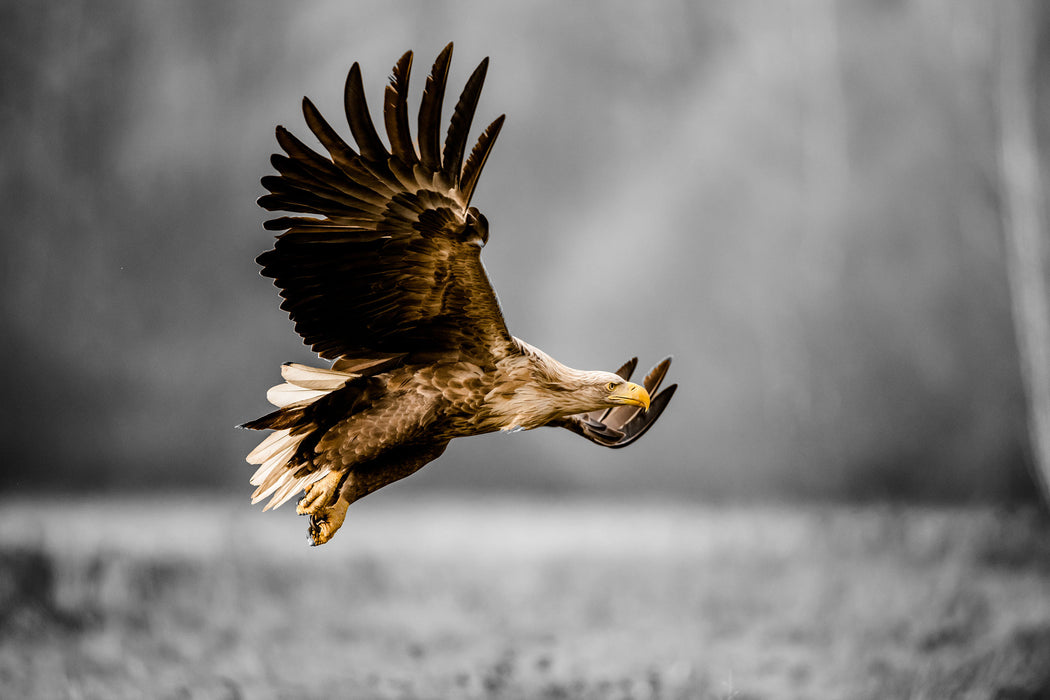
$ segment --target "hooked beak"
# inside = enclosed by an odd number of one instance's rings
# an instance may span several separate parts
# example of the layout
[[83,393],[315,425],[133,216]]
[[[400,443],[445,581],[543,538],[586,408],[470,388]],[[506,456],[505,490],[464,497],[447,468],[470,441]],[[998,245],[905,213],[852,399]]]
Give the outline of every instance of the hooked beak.
[[650,405],[650,396],[645,388],[635,383],[627,382],[607,397],[609,401],[616,404],[640,406],[647,410]]

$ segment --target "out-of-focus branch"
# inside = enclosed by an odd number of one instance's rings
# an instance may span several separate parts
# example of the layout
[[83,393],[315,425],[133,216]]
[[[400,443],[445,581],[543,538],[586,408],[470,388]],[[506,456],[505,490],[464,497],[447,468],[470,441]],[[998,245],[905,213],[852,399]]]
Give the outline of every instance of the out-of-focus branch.
[[1014,321],[1028,406],[1028,422],[1034,460],[1034,476],[1046,504],[1050,507],[1050,292],[1047,281],[1050,277],[1044,193],[1035,120],[1038,101],[1035,96],[1037,67],[1036,43],[1040,26],[1036,4],[1027,0],[1000,3],[999,42],[998,115],[1003,228]]

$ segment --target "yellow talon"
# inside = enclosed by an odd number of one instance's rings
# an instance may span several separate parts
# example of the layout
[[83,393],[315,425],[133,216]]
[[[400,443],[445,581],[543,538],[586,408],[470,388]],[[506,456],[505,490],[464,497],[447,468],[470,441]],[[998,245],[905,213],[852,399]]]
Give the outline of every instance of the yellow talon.
[[333,506],[322,509],[310,517],[308,532],[311,541],[314,546],[322,545],[329,541],[343,524],[350,503],[345,499],[339,498]]

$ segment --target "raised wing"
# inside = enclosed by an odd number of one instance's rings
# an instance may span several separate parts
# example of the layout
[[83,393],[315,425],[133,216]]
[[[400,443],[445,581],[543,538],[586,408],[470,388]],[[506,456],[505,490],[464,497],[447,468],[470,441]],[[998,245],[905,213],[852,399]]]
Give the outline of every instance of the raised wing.
[[443,150],[438,150],[441,111],[452,48],[451,43],[438,55],[425,87],[418,116],[418,154],[410,136],[407,96],[412,53],[407,51],[396,64],[385,94],[383,114],[390,149],[383,144],[371,119],[364,96],[359,64],[352,65],[344,90],[345,111],[357,151],[330,126],[307,97],[302,101],[306,122],[329,156],[317,153],[279,125],[276,138],[287,155],[273,154],[271,162],[280,175],[263,177],[262,184],[272,193],[259,199],[259,204],[269,210],[306,214],[267,220],[265,228],[280,231],[273,249],[257,257],[264,275],[274,279],[298,334],[323,358],[358,357],[384,353],[435,354],[459,352],[483,361],[504,356],[513,346],[496,298],[480,261],[480,250],[488,238],[487,220],[469,204],[480,174],[505,118],[500,115],[481,135],[464,164],[463,159],[469,131],[487,69],[486,58],[471,75],[451,117]]
[[[639,439],[656,421],[669,403],[677,388],[677,383],[656,394],[670,366],[672,358],[668,357],[651,369],[643,381],[643,385],[652,397],[648,411],[636,406],[621,406],[572,416],[550,425],[566,428],[597,444],[612,448],[622,448]],[[628,381],[637,365],[637,358],[633,358],[615,372],[624,379]]]

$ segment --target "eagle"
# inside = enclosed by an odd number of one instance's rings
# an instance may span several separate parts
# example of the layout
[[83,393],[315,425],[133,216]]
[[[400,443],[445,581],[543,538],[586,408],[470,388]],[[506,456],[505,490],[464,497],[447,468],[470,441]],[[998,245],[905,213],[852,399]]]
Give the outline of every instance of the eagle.
[[289,214],[265,222],[265,229],[278,232],[273,248],[257,257],[263,276],[273,279],[298,334],[330,367],[285,363],[280,371],[284,382],[266,393],[277,410],[239,427],[272,431],[246,458],[254,466],[252,504],[269,497],[268,510],[303,492],[296,511],[309,517],[308,535],[313,546],[327,543],[342,526],[349,504],[414,472],[440,456],[453,438],[503,431],[529,430],[543,426],[563,427],[603,447],[621,448],[635,441],[653,425],[675,393],[676,384],[657,394],[672,358],[657,363],[640,385],[629,381],[638,361],[632,358],[615,372],[574,370],[510,333],[479,256],[489,237],[488,220],[470,201],[506,115],[494,119],[466,156],[467,139],[488,67],[487,57],[470,76],[454,108],[442,147],[440,140],[441,113],[453,46],[449,44],[440,52],[425,83],[417,118],[417,139],[411,137],[407,99],[412,51],[398,59],[385,92],[382,112],[389,148],[380,138],[367,107],[359,64],[353,63],[345,83],[344,106],[355,149],[335,131],[306,96],[302,102],[306,124],[328,154],[320,154],[278,125],[275,136],[284,153],[270,156],[277,174],[261,178],[267,193],[257,201],[265,210]]

